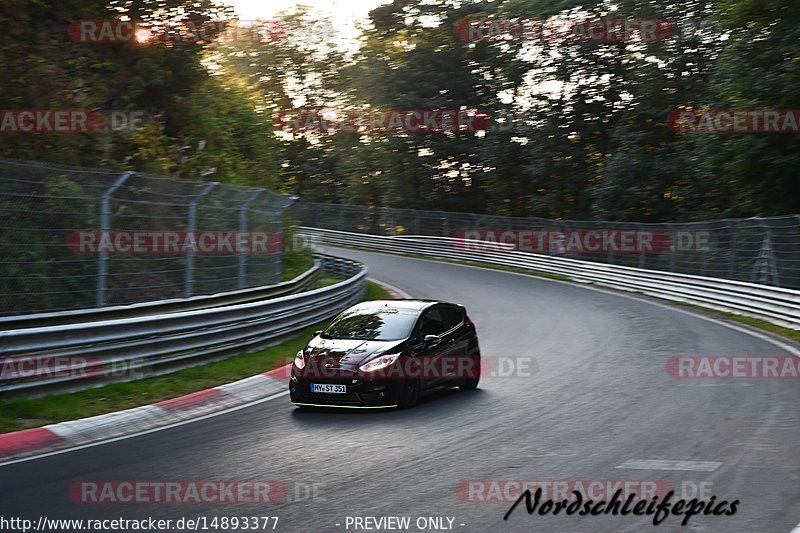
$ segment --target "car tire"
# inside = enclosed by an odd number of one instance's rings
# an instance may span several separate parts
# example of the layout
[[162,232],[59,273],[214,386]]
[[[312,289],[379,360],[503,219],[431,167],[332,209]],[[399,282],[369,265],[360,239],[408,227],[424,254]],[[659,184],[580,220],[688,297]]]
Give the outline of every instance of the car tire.
[[464,381],[458,385],[459,389],[463,391],[472,390],[476,389],[478,386],[480,378],[472,378]]
[[477,377],[472,378],[461,381],[458,386],[460,390],[465,391],[469,390],[473,390],[477,388],[480,380],[480,373],[481,369],[480,364],[480,352],[475,352],[473,355],[478,357]]
[[420,395],[420,383],[418,379],[412,379],[404,381],[399,396],[398,406],[402,409],[408,409],[416,405]]

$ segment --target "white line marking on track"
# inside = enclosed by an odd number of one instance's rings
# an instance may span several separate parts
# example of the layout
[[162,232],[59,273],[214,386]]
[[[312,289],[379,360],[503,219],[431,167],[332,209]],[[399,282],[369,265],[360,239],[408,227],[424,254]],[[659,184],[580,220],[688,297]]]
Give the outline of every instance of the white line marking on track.
[[282,392],[257,400],[233,407],[217,412],[173,423],[163,426],[122,436],[86,444],[45,453],[38,455],[16,459],[0,463],[0,467],[8,466],[14,464],[38,459],[110,443],[126,439],[188,424],[239,410],[284,396],[288,395],[289,390]]
[[717,469],[723,463],[712,461],[667,460],[649,459],[638,460],[634,459],[615,467],[619,469],[659,470],[678,471],[696,471],[711,472]]

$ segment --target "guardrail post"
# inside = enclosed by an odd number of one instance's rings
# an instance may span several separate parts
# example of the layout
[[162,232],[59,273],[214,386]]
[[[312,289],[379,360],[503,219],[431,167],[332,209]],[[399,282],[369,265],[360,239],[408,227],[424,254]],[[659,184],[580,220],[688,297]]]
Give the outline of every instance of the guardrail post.
[[[609,264],[614,264],[614,261],[615,257],[613,251],[613,247],[609,245],[606,257],[606,263]],[[606,231],[608,230],[607,228]]]
[[760,278],[756,282],[768,285],[771,283],[776,286],[780,286],[780,280],[774,253],[772,233],[772,229],[763,218],[757,216],[753,218],[763,230],[765,234],[761,249],[754,265],[751,280],[754,281],[756,277]]
[[[249,206],[265,190],[261,189],[255,192],[246,200],[241,204],[239,211],[239,231],[243,232],[247,231],[247,217]],[[246,256],[242,249],[239,250],[238,267],[238,285],[239,289],[244,289],[246,284]]]
[[676,258],[678,243],[678,238],[677,232],[673,231],[673,225],[667,223],[666,226],[670,235],[671,246],[670,247],[670,272],[676,272]]
[[[646,254],[642,249],[637,250],[639,256],[638,259],[638,268],[645,268],[646,264]],[[642,227],[644,226],[641,224],[636,224],[637,231],[637,235],[643,232]]]
[[381,207],[375,207],[376,215],[376,229],[375,234],[380,235],[386,235],[386,232],[384,231],[385,225],[385,208]]
[[104,191],[101,198],[100,219],[100,245],[98,251],[98,270],[96,294],[96,307],[103,307],[105,304],[105,295],[108,253],[106,248],[103,243],[103,237],[110,229],[110,204],[111,196],[115,190],[122,186],[129,177],[136,172],[129,171],[121,174],[117,179],[114,184]]
[[386,230],[384,235],[397,235],[396,226],[396,221],[394,212],[387,212],[388,216],[385,219],[385,224]]
[[[218,186],[220,182],[211,182],[204,187],[190,202],[188,211],[187,228],[187,232],[192,232],[196,231],[196,216],[197,206],[200,200]],[[186,256],[186,261],[184,285],[184,297],[188,298],[193,296],[194,253],[187,245]]]
[[272,219],[270,226],[273,234],[279,233],[281,236],[281,246],[271,254],[273,258],[272,262],[271,283],[276,284],[281,282],[283,245],[283,225],[282,212],[278,210],[272,212]]
[[731,243],[729,265],[729,274],[728,272],[729,279],[736,280],[736,267],[737,245],[737,238],[738,234],[735,228],[732,230],[730,230],[731,226],[729,221],[726,220],[726,226],[731,232]]
[[708,253],[705,246],[699,251],[700,257],[700,275],[705,276],[707,271],[708,259]]

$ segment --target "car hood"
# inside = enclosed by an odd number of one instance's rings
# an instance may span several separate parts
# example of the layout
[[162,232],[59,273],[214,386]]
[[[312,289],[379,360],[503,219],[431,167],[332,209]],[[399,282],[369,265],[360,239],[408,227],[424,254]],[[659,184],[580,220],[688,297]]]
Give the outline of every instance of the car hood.
[[323,339],[317,335],[305,348],[304,353],[310,358],[318,358],[323,359],[327,362],[335,363],[341,366],[353,366],[362,364],[376,354],[389,352],[402,344],[404,340],[394,341],[360,340],[346,339]]

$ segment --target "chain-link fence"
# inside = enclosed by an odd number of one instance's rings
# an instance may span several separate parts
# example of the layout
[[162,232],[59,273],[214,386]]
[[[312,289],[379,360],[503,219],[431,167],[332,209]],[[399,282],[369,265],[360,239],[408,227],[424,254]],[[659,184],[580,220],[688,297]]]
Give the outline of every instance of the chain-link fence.
[[0,314],[4,315],[116,305],[217,293],[276,283],[281,279],[282,214],[293,200],[263,189],[137,173],[91,169],[0,159]]
[[[300,225],[346,231],[385,235],[432,235],[504,243],[511,249],[651,269],[729,279],[800,289],[800,215],[717,220],[702,222],[654,224],[619,222],[554,220],[532,217],[510,217],[450,212],[299,202],[289,212]],[[480,250],[480,246],[458,241],[455,246],[469,246],[474,250]]]

